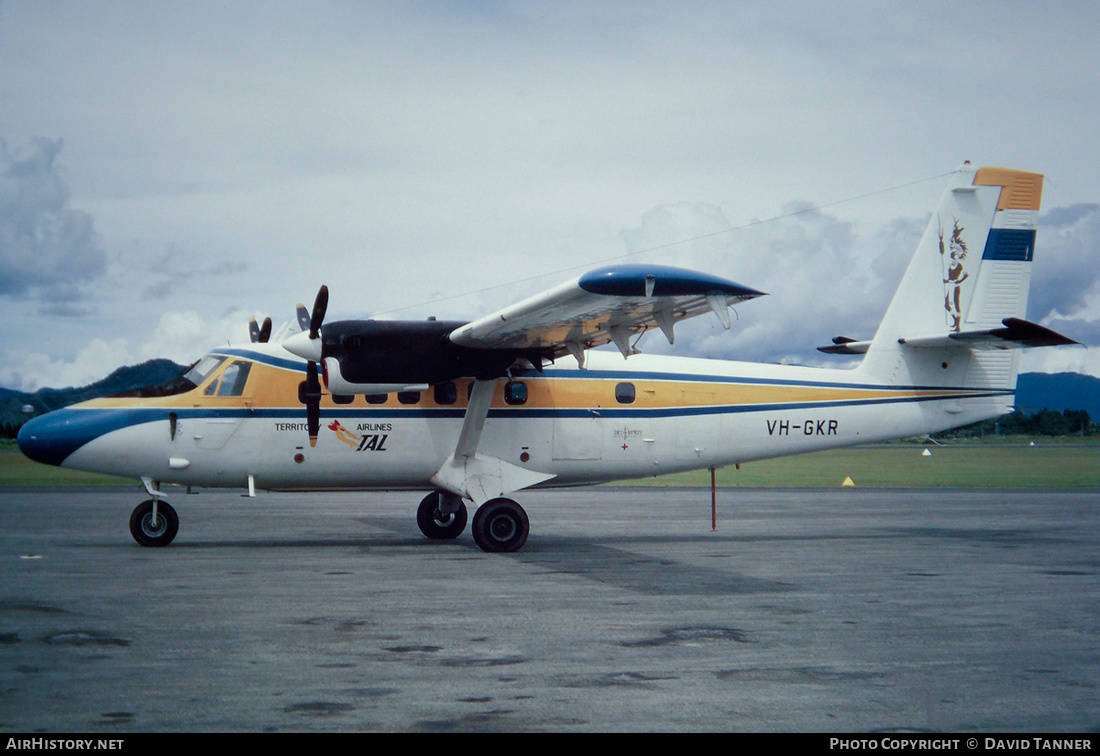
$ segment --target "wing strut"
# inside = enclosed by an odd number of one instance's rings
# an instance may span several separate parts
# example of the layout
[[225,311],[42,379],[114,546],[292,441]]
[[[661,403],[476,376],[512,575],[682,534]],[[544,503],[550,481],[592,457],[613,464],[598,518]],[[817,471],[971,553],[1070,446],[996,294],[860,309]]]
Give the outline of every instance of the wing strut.
[[515,465],[498,458],[477,452],[488,416],[497,381],[495,379],[486,381],[478,380],[474,382],[473,389],[454,451],[431,478],[431,483],[435,486],[454,493],[479,505],[490,499],[548,480],[555,476]]
[[463,422],[461,430],[454,454],[454,458],[469,458],[475,455],[486,420],[495,388],[495,381],[475,381]]

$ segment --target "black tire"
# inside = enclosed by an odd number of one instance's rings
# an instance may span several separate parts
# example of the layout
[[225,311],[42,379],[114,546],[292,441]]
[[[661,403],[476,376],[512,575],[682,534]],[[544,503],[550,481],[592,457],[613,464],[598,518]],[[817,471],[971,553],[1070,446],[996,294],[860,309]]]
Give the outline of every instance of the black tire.
[[467,523],[468,513],[465,504],[460,500],[456,511],[447,515],[440,511],[440,504],[443,494],[438,491],[433,491],[422,500],[417,510],[417,524],[421,531],[427,538],[435,540],[447,540],[457,538],[464,530]]
[[154,501],[150,499],[143,502],[136,507],[130,517],[130,530],[133,537],[140,545],[147,547],[163,547],[169,545],[173,540],[178,532],[179,520],[174,508],[164,501],[160,501],[157,507],[157,520],[155,526],[152,520],[152,514]]
[[517,502],[506,498],[498,498],[487,501],[478,508],[474,514],[471,529],[475,543],[483,550],[490,553],[504,553],[518,551],[525,543],[529,534],[529,521],[526,513]]

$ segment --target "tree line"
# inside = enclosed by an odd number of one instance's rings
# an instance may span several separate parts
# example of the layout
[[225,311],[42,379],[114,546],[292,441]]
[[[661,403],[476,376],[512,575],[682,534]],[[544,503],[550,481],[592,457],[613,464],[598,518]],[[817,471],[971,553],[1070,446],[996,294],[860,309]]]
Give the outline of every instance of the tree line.
[[974,438],[992,436],[1086,436],[1100,434],[1100,426],[1094,424],[1086,410],[1064,410],[1060,412],[1055,410],[1043,409],[1030,414],[1020,410],[989,420],[936,434],[935,438]]

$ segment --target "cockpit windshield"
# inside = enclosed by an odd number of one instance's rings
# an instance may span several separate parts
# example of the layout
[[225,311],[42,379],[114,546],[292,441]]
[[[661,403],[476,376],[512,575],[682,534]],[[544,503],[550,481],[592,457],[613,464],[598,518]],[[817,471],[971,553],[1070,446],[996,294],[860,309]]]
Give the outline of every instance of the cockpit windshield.
[[168,380],[128,390],[114,395],[120,397],[160,397],[177,395],[192,391],[216,370],[227,358],[221,357],[207,356],[185,369],[179,374]]
[[197,362],[197,363],[183,376],[197,387],[223,363],[226,358],[212,355],[207,355]]

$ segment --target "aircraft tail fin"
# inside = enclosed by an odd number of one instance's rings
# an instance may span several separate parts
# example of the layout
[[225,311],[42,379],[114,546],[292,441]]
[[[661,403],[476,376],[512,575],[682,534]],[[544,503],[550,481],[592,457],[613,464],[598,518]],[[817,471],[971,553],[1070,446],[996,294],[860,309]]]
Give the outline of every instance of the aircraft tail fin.
[[841,339],[823,351],[866,353],[860,370],[877,380],[895,385],[952,386],[962,389],[990,389],[1001,397],[996,402],[1002,412],[1010,411],[1019,363],[1018,347],[1077,343],[1023,319],[1026,312],[1043,180],[1042,174],[992,167],[975,168],[967,164],[956,171],[924,233],[874,338],[869,343]]

